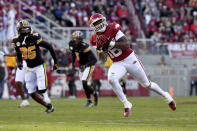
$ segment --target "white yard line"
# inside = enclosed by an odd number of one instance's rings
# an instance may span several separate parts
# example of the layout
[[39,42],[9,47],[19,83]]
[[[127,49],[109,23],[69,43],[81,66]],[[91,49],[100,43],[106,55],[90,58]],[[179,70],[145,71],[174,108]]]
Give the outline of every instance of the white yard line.
[[0,123],[9,123],[5,121],[4,121],[0,121]]
[[[131,125],[134,126],[167,126],[167,124],[152,124],[138,123],[122,123],[112,122],[108,123],[104,122],[92,121],[94,122],[90,121],[92,122],[88,121],[82,121],[80,122],[90,124],[94,125],[92,124],[103,125],[118,125],[131,126]],[[172,125],[175,127],[184,127],[182,126],[191,127],[197,127],[197,125]],[[169,127],[171,127],[170,125]]]
[[9,125],[3,125],[1,126],[0,127],[1,128]]

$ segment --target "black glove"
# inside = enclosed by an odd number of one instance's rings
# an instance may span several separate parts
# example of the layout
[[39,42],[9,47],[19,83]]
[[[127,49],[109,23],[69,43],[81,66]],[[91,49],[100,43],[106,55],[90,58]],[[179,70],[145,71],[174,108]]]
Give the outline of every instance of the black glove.
[[83,72],[85,70],[86,66],[84,65],[82,65],[79,67],[81,72]]
[[56,62],[53,67],[53,70],[55,70],[59,68],[59,66]]
[[24,65],[20,62],[18,62],[17,65],[20,70],[22,70],[23,66]]

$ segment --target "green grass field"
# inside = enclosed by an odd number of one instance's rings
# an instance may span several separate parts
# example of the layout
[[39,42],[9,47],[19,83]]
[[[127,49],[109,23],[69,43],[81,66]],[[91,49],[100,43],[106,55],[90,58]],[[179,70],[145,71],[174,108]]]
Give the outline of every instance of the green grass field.
[[115,97],[104,97],[99,99],[99,106],[95,107],[88,108],[84,106],[86,99],[52,99],[52,102],[55,108],[54,112],[48,115],[45,114],[45,109],[30,99],[31,107],[21,108],[16,107],[22,102],[19,100],[0,100],[0,131],[197,131],[197,97],[179,97],[175,98],[177,105],[177,111],[171,111],[167,104],[159,97],[130,97],[129,100],[133,103],[132,114],[127,118],[123,118],[123,106],[121,102]]

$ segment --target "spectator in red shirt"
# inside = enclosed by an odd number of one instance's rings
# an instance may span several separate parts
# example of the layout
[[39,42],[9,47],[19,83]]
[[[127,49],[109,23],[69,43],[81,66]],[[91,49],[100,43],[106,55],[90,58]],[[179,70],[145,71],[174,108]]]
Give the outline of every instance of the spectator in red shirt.
[[156,24],[154,24],[156,23],[152,21],[149,25],[148,28],[149,36],[152,36],[154,32],[157,32],[158,30],[158,28]]
[[194,23],[190,26],[192,27],[190,27],[196,37],[197,37],[197,20],[194,20]]

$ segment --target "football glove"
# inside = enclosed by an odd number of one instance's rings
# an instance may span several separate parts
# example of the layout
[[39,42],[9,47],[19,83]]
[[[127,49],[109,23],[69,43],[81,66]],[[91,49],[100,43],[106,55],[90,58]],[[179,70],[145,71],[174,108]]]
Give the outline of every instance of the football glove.
[[79,67],[81,72],[83,72],[85,70],[86,66],[87,65],[82,65],[80,66]]
[[54,63],[53,70],[55,70],[59,68],[59,65],[56,63],[55,65]]
[[108,49],[110,42],[110,40],[104,35],[100,35],[98,39],[96,45],[97,43],[97,49],[100,50],[106,51]]

